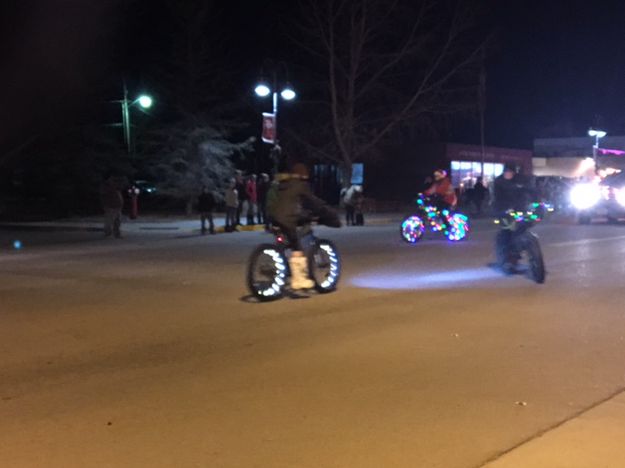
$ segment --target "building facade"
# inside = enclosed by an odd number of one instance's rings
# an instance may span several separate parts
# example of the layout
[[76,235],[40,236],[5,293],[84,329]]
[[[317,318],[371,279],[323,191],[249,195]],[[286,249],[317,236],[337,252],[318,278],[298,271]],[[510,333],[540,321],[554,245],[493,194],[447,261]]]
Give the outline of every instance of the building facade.
[[[440,143],[424,144],[415,143],[386,148],[383,152],[384,157],[364,164],[364,174],[363,183],[366,196],[381,201],[409,201],[425,188],[425,179],[431,176],[435,169],[445,169],[450,175],[455,187],[461,190],[472,187],[478,177],[483,177],[487,186],[496,176],[502,173],[505,164],[513,164],[525,173],[530,174],[532,169],[532,152],[527,150],[486,146],[483,154],[480,146],[454,143]],[[340,184],[340,172],[337,168],[327,165],[316,165],[313,175],[315,191],[326,200],[333,202],[337,200]]]
[[625,136],[608,136],[599,140],[599,147],[596,151],[596,159],[593,153],[594,138],[587,137],[557,138],[543,138],[534,140],[534,155],[532,163],[534,175],[543,176],[574,178],[584,178],[593,176],[596,168],[602,170],[625,170]]

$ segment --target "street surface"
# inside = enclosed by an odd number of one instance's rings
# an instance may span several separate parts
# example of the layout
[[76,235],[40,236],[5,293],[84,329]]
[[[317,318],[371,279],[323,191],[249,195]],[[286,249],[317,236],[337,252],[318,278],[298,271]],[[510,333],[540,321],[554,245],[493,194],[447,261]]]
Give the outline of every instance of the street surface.
[[[397,224],[317,230],[319,234],[335,241],[343,257],[344,275],[337,293],[259,304],[249,300],[243,282],[246,259],[255,245],[270,238],[259,231],[202,237],[191,231],[132,232],[122,240],[102,239],[98,232],[0,232],[0,467],[5,468],[40,467],[252,467],[291,468],[482,467],[625,466],[623,443],[625,371],[625,226],[582,226],[549,220],[537,227],[549,272],[545,285],[536,285],[523,276],[505,277],[487,267],[496,226],[482,220],[466,242],[452,244],[432,235],[414,247],[400,241]],[[592,465],[575,453],[591,453],[583,445],[605,445],[607,459]],[[619,414],[623,417],[607,429],[601,418]],[[565,438],[567,428],[584,437]],[[584,432],[584,421],[594,422],[593,430]],[[16,239],[22,240],[21,250],[11,246]]]

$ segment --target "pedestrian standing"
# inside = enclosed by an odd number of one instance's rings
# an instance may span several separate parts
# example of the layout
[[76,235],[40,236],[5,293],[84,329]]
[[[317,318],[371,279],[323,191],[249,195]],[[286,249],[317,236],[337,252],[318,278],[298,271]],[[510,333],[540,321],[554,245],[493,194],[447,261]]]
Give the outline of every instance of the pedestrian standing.
[[239,198],[238,193],[236,187],[236,179],[232,178],[225,192],[226,217],[225,222],[225,232],[231,232],[236,230],[237,222],[237,215],[239,204]]
[[201,224],[201,234],[205,235],[207,230],[206,227],[207,220],[209,225],[208,229],[211,234],[215,234],[214,223],[214,215],[213,217],[216,202],[214,193],[206,186],[204,186],[201,193],[198,198],[198,210],[200,214]]
[[474,186],[472,194],[473,196],[473,202],[475,206],[476,210],[476,214],[481,214],[482,209],[484,201],[487,197],[488,191],[484,185],[482,177],[478,177]]
[[355,190],[355,186],[353,185],[348,188],[343,188],[341,192],[341,200],[346,212],[346,226],[355,225],[355,210],[353,197]]
[[119,180],[110,174],[103,183],[100,190],[101,203],[104,211],[104,231],[106,238],[112,235],[116,238],[121,238],[121,217],[124,201],[120,187]]
[[354,192],[352,196],[352,201],[354,208],[354,217],[355,225],[360,226],[364,226],[364,216],[363,212],[364,202],[364,196],[363,189],[361,185],[356,185],[354,188]]
[[270,186],[270,182],[269,175],[265,173],[262,173],[259,178],[257,185],[257,216],[259,224],[264,224],[266,229],[268,228],[267,209],[267,194]]
[[257,207],[257,188],[256,175],[252,174],[248,178],[246,185],[247,205],[247,225],[251,225],[255,224],[254,218]]
[[241,215],[246,207],[247,203],[247,195],[245,179],[244,179],[242,171],[238,170],[237,169],[235,177],[235,188],[237,193],[238,199],[238,204],[236,212],[236,226],[241,225]]

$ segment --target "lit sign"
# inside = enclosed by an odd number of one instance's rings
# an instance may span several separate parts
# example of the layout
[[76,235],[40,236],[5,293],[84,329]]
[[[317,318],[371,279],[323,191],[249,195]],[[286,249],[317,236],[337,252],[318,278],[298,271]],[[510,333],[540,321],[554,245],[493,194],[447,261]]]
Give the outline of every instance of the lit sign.
[[625,155],[625,151],[613,149],[597,148],[598,153],[602,155],[610,155],[621,156]]

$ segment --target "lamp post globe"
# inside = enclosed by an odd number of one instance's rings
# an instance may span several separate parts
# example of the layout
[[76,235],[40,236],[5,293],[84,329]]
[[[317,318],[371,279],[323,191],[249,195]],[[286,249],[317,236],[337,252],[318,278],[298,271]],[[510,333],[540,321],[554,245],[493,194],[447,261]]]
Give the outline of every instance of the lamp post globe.
[[605,137],[607,134],[607,132],[602,130],[594,129],[593,130],[592,128],[588,130],[588,135],[592,137],[596,137],[598,139]]
[[268,85],[264,83],[259,83],[255,88],[255,93],[260,97],[264,97],[268,96],[271,92],[271,91]]
[[598,160],[599,140],[607,135],[607,132],[602,130],[590,128],[588,131],[588,135],[595,138],[595,142],[592,148],[593,154],[593,158],[595,165],[595,172],[599,173],[598,172],[599,168]]
[[146,95],[140,95],[137,101],[142,108],[146,109],[150,108],[153,104],[153,100],[150,96]]
[[281,95],[282,98],[288,101],[292,100],[296,98],[296,94],[294,90],[289,86],[288,86],[282,90]]

